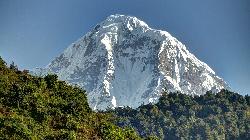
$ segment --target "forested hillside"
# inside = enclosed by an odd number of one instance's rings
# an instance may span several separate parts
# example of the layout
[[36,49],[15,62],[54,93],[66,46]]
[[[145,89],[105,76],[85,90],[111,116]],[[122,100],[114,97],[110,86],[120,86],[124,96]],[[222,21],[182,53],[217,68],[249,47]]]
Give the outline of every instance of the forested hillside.
[[29,75],[27,70],[21,71],[12,63],[8,68],[4,62],[0,57],[0,139],[90,139],[127,140],[148,139],[157,139],[156,136],[160,139],[178,140],[179,139],[233,139],[246,140],[250,139],[250,97],[231,92],[227,90],[223,90],[217,94],[213,94],[209,92],[202,96],[191,96],[179,93],[164,93],[157,104],[141,105],[138,109],[133,109],[129,107],[112,109],[105,111],[96,112],[92,111],[88,104],[85,91],[75,86],[69,86],[66,82],[58,80],[56,75],[48,75],[43,78]]
[[88,105],[85,92],[79,88],[71,86],[62,81],[58,81],[56,75],[48,75],[44,78],[36,77],[29,75],[26,70],[20,72],[14,64],[9,67],[7,67],[4,61],[0,57],[0,134],[0,139],[79,139],[124,139],[141,139],[132,129],[126,128],[122,129],[109,122],[110,116],[109,114],[99,113],[93,112]]
[[138,109],[124,108],[118,108],[115,110],[108,111],[116,114],[116,124],[120,126],[130,126],[134,128],[139,132],[141,136],[156,135],[161,139],[169,139],[173,140],[180,139],[187,139],[185,140],[194,139],[223,139],[232,140],[236,139],[241,140],[250,140],[250,96],[244,96],[225,90],[223,90],[215,95],[209,92],[202,96],[195,96],[193,97],[188,95],[177,93],[172,93],[168,94],[164,93],[157,104],[142,105]]

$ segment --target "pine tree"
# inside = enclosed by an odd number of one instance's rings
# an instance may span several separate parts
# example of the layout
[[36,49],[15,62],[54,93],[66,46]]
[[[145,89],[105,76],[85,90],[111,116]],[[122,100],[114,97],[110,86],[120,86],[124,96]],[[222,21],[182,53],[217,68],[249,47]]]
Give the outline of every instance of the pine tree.
[[13,71],[18,71],[18,68],[16,64],[15,66],[15,64],[12,60],[12,63],[10,65],[10,69],[15,70]]

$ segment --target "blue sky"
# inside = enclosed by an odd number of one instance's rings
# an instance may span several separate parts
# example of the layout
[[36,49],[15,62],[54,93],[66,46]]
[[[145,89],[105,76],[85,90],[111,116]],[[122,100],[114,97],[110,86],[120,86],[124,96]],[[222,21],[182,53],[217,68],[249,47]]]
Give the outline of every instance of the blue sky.
[[205,1],[197,0],[66,0],[10,0],[0,0],[0,55],[8,62],[14,61],[20,68],[31,69],[35,67],[45,67],[53,58],[57,56],[70,44],[82,36],[97,24],[111,14],[122,14],[135,16],[147,23],[150,27],[168,31],[179,40],[186,45],[191,52],[201,60],[208,64],[212,69],[230,85],[232,89],[243,94],[250,94],[250,0],[209,0]]

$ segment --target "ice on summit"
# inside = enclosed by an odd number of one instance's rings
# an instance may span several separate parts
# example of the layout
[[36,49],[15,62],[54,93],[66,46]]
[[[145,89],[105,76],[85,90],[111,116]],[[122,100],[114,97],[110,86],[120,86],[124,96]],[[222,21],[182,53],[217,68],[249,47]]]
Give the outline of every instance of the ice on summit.
[[224,88],[228,88],[227,84],[220,78],[216,76],[214,71],[206,64],[198,59],[187,50],[186,46],[173,37],[168,32],[150,28],[146,23],[133,16],[117,15],[112,15],[100,23],[88,33],[69,46],[60,56],[55,58],[45,69],[38,69],[35,73],[45,73],[52,72],[58,75],[61,80],[65,80],[72,84],[76,84],[84,88],[87,92],[89,104],[94,109],[106,109],[107,107],[128,106],[135,108],[142,104],[146,104],[150,102],[156,102],[159,98],[163,89],[166,89],[170,92],[179,91],[185,94],[200,95],[205,93],[210,90],[216,92]]

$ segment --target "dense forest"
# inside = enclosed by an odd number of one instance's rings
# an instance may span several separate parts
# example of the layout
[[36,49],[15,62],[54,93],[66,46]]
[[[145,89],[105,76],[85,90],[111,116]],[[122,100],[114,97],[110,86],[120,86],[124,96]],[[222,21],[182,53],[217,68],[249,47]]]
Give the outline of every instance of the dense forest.
[[[113,124],[109,120],[111,115],[107,113],[100,113],[92,111],[88,104],[85,92],[79,88],[67,85],[64,81],[58,81],[56,75],[47,75],[46,77],[42,78],[29,75],[27,70],[21,71],[12,63],[9,68],[0,57],[0,135],[0,139],[26,139],[75,139],[120,139],[118,140],[127,139],[141,139],[133,129],[129,128],[121,128]],[[154,139],[150,137],[146,139]]]
[[66,82],[58,80],[56,75],[48,75],[43,78],[30,75],[27,70],[20,71],[13,63],[8,67],[4,61],[0,58],[0,139],[94,139],[121,140],[125,139],[129,140],[152,139],[168,139],[173,140],[184,139],[236,139],[245,140],[250,139],[250,97],[241,95],[225,90],[215,94],[208,92],[204,95],[200,96],[191,96],[179,93],[164,93],[156,104],[141,105],[139,108],[135,109],[128,107],[112,109],[96,112],[89,107],[85,91],[75,86],[69,86]]
[[124,108],[118,108],[114,110],[108,110],[116,115],[115,123],[120,126],[130,126],[136,129],[141,136],[155,135],[162,139],[169,139],[174,140],[183,139],[187,140],[192,139],[215,139],[222,140],[220,139],[232,140],[236,139],[243,140],[250,140],[250,96],[244,96],[225,90],[223,90],[215,95],[209,92],[202,96],[191,96],[179,93],[164,93],[162,97],[160,98],[158,103],[154,104],[142,105],[138,109]]

